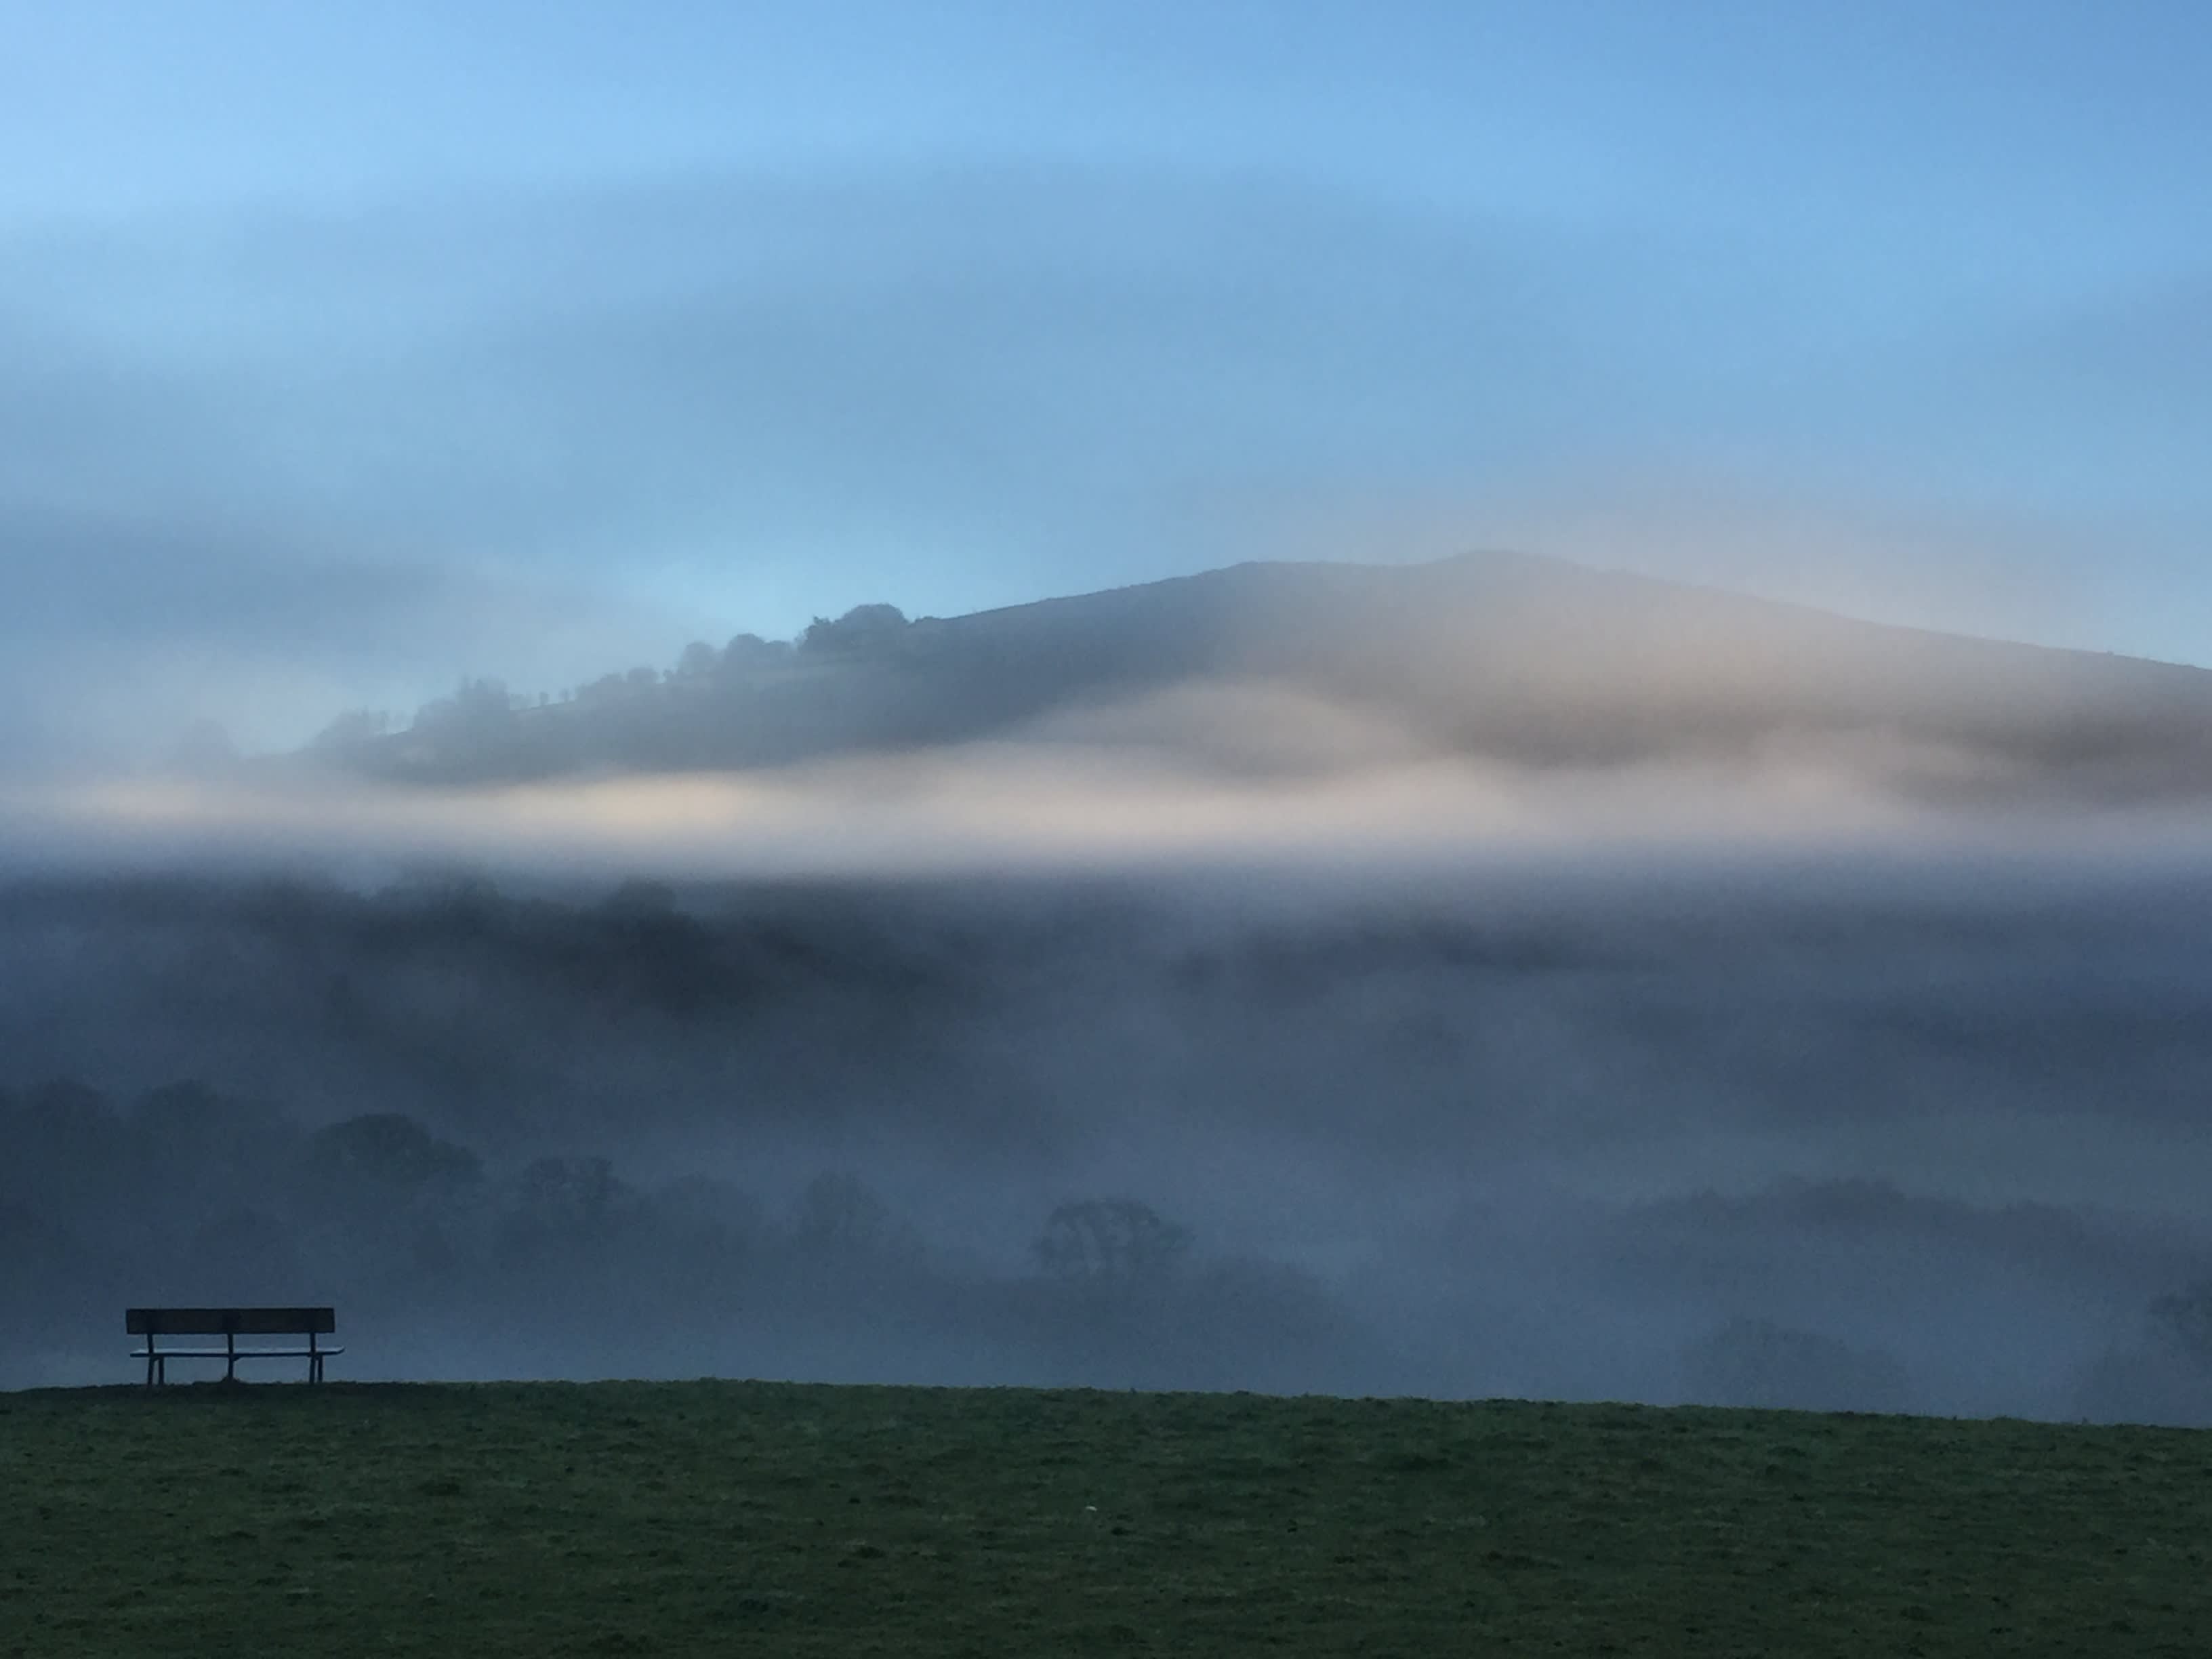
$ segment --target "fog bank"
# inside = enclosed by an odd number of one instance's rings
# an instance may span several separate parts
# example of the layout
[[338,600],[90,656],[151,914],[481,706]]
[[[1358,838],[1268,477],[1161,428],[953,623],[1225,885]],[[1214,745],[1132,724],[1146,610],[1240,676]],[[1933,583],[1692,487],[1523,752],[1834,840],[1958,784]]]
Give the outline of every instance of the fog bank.
[[1680,1399],[2194,1419],[2211,1400],[2181,1320],[2156,1308],[2212,1273],[2201,1116],[2211,1067],[2203,883],[2087,866],[1966,875],[1961,866],[1657,864],[1606,871],[1500,862],[1443,877],[1202,873],[623,884],[420,874],[372,889],[295,879],[44,880],[0,894],[0,1054],[5,1054],[6,1381],[93,1380],[124,1374],[116,1314],[127,1302],[265,1297],[337,1302],[355,1376],[706,1374]]

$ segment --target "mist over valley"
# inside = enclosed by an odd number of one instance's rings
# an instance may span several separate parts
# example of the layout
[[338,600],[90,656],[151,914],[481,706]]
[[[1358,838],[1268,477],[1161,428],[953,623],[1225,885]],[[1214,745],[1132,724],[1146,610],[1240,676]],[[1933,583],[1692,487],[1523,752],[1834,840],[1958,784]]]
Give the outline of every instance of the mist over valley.
[[16,787],[0,908],[0,1382],[111,1377],[125,1302],[336,1301],[356,1376],[693,1375],[1646,1400],[2212,1421],[2206,1007],[2212,902],[2198,848],[2212,688],[2202,670],[1921,633],[1515,555],[1414,567],[1264,566],[938,622],[868,605],[781,644],[747,637],[541,700],[477,680],[406,722],[349,715],[304,752]]

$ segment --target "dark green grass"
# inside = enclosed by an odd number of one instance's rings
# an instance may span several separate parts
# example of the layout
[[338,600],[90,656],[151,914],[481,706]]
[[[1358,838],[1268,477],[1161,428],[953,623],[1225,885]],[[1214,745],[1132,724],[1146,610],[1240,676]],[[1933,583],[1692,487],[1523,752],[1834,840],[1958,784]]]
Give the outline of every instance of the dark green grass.
[[2202,1655],[2212,1650],[2212,1433],[1691,1410],[701,1383],[118,1389],[0,1395],[0,1656],[191,1655],[1162,1654]]

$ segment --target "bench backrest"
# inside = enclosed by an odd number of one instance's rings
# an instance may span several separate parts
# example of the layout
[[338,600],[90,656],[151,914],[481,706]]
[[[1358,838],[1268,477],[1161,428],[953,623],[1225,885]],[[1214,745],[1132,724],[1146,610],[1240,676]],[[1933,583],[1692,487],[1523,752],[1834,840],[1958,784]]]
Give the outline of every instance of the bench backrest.
[[330,1334],[335,1332],[335,1310],[329,1307],[292,1308],[134,1308],[126,1310],[126,1334],[132,1335],[179,1334]]

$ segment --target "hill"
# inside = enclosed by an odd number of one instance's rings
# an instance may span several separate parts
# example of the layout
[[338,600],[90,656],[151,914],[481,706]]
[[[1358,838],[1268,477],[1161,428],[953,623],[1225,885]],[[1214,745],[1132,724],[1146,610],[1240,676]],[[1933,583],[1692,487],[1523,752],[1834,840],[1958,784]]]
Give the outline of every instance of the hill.
[[2185,1431],[1632,1407],[705,1383],[118,1389],[0,1397],[0,1654],[125,1659],[236,1648],[331,1655],[1201,1653],[1634,1652],[1720,1656],[2199,1654],[2212,1619],[2212,1437]]
[[610,675],[559,700],[524,704],[492,683],[471,682],[397,734],[345,722],[322,750],[353,770],[424,783],[544,778],[579,770],[742,769],[1027,735],[1182,751],[1208,763],[1328,772],[1410,755],[1470,757],[1531,768],[1698,764],[1844,763],[1914,795],[1972,799],[2015,795],[2130,799],[2198,796],[2212,785],[2212,674],[2196,668],[1912,630],[1538,557],[1489,552],[1416,566],[1253,563],[1176,580],[946,619],[908,620],[887,605],[819,621],[794,645],[741,636],[723,648],[695,644],[675,669]]

